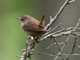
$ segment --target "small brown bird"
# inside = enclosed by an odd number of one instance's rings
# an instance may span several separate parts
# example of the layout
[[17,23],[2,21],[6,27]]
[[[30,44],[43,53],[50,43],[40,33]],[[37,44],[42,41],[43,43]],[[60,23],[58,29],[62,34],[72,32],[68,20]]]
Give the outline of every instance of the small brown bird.
[[37,37],[40,36],[45,33],[47,29],[46,30],[45,24],[43,19],[44,19],[45,14],[44,14],[41,19],[40,21],[39,21],[32,17],[27,15],[24,15],[21,17],[16,18],[19,19],[21,22],[21,26],[24,31],[29,35],[33,37]]

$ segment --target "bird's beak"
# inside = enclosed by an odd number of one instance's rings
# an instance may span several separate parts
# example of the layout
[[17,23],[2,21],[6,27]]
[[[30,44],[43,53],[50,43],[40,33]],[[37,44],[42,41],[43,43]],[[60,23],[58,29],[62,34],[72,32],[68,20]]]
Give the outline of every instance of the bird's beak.
[[19,17],[17,17],[17,19],[22,19]]

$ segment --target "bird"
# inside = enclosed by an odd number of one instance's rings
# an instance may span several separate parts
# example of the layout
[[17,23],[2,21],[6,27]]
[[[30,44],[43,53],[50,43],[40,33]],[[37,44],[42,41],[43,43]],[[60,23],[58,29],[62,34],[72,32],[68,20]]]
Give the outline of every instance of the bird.
[[47,30],[45,26],[45,23],[43,19],[44,19],[45,15],[44,13],[42,17],[39,22],[37,19],[36,19],[28,15],[24,15],[20,17],[16,18],[20,20],[22,29],[30,36],[34,37],[33,38],[42,36]]

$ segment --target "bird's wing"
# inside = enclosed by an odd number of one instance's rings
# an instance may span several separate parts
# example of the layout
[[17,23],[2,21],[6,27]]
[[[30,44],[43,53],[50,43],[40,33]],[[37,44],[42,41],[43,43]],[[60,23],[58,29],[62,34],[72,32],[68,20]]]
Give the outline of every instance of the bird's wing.
[[36,24],[32,23],[28,23],[30,24],[26,24],[28,25],[23,27],[25,31],[46,31],[46,28],[44,27],[39,27],[39,23]]

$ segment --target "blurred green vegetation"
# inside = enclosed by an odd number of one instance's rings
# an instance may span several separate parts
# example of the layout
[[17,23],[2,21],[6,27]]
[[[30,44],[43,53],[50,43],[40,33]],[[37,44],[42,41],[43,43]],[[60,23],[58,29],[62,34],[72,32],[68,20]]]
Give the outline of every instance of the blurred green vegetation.
[[21,16],[26,14],[34,16],[33,15],[35,16],[36,12],[37,14],[36,8],[36,4],[37,0],[0,0],[0,60],[18,60],[20,59],[15,56],[18,55],[22,55],[21,49],[25,48],[26,41],[28,37],[28,35],[21,29],[21,25],[19,20],[15,18],[17,17],[21,17]]

